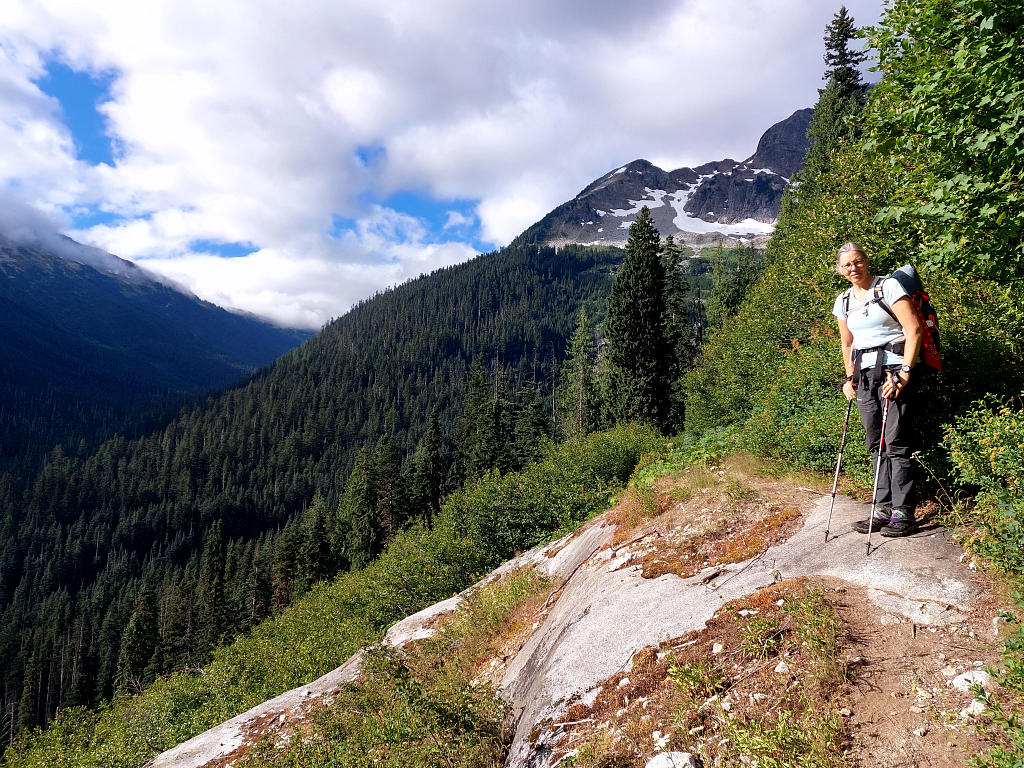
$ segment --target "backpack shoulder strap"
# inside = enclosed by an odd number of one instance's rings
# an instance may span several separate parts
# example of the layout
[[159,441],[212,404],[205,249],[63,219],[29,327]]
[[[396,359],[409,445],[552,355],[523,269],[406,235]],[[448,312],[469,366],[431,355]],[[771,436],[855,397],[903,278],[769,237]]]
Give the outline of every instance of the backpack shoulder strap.
[[873,286],[873,300],[878,303],[881,308],[894,320],[900,322],[884,297],[883,284],[887,277],[877,278]]
[[844,315],[848,316],[851,297],[852,287],[845,290],[842,295],[842,306]]

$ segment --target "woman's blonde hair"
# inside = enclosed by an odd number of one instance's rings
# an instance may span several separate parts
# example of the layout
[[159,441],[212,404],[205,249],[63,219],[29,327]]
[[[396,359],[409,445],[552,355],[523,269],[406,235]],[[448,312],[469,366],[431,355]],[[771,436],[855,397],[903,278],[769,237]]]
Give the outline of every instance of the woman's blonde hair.
[[849,252],[858,253],[867,260],[868,258],[863,249],[858,245],[853,242],[848,241],[839,248],[836,258],[836,270],[839,271],[839,262],[842,255]]

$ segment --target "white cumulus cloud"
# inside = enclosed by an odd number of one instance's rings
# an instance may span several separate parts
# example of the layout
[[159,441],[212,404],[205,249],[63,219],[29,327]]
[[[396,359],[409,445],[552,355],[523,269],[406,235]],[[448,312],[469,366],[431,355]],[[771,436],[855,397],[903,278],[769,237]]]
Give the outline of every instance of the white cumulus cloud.
[[[298,0],[293,4],[259,0],[153,0],[140,4],[122,0],[7,0],[0,28],[0,188],[54,219],[74,237],[175,276],[202,297],[314,328],[375,289],[475,254],[472,244],[440,242],[478,222],[481,239],[501,245],[605,172],[641,156],[668,168],[751,154],[764,128],[815,101],[823,67],[823,29],[838,8],[797,0],[650,0],[638,8],[605,0],[501,3],[344,0]],[[109,79],[109,98],[99,107],[114,151],[112,165],[83,162],[60,104],[37,86],[50,60]],[[380,203],[396,192],[415,192],[445,214],[451,200],[473,201],[475,220],[462,211],[431,232],[412,209],[388,213]],[[226,260],[204,252],[199,242],[252,243],[251,255]],[[859,24],[877,21],[881,0],[854,0],[845,3]],[[98,207],[115,217],[106,223],[75,228],[74,217]],[[357,222],[349,234],[336,234],[337,219]]]

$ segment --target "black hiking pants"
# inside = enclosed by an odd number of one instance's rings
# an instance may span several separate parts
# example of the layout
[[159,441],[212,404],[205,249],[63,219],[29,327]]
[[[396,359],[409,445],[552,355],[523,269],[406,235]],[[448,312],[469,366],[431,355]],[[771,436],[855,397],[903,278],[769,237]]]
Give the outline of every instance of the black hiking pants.
[[[885,437],[878,477],[875,502],[879,510],[891,509],[903,512],[909,520],[913,520],[916,500],[914,495],[915,485],[912,455],[918,448],[916,427],[914,423],[919,385],[920,366],[911,373],[910,380],[896,398],[889,401],[885,424]],[[856,396],[858,410],[866,435],[866,446],[872,458],[872,474],[878,466],[878,455],[885,399],[881,394],[887,370],[895,373],[899,366],[885,368],[862,370]]]

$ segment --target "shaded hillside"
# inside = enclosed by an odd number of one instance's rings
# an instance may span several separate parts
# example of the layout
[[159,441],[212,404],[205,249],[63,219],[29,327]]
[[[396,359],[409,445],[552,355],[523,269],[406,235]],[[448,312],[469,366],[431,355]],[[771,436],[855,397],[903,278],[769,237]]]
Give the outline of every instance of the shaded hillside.
[[[0,469],[22,473],[37,468],[44,454],[58,443],[75,451],[82,440],[93,446],[116,432],[138,433],[162,414],[168,415],[189,396],[233,384],[308,338],[309,332],[284,329],[252,317],[235,314],[155,281],[131,264],[102,253],[117,272],[72,260],[42,246],[20,246],[0,236],[0,389],[5,394],[0,409]],[[65,250],[74,255],[76,247],[91,252],[67,239]]]
[[[365,301],[243,385],[182,414],[161,431],[139,440],[114,439],[85,459],[53,456],[28,493],[0,484],[0,669],[4,673],[2,711],[20,701],[28,723],[46,720],[58,707],[94,701],[112,692],[129,617],[159,615],[160,623],[142,645],[153,653],[155,671],[201,662],[211,644],[251,627],[292,592],[297,563],[305,560],[305,544],[277,534],[282,524],[304,511],[318,491],[325,509],[335,510],[357,450],[386,433],[392,435],[399,455],[409,455],[423,433],[429,412],[435,408],[448,431],[460,406],[470,359],[479,352],[501,360],[505,386],[513,392],[532,374],[535,356],[539,381],[548,382],[552,355],[561,358],[579,306],[585,303],[592,317],[600,317],[619,251],[570,248],[559,251],[531,246],[510,249],[439,271]],[[222,521],[220,545],[206,540],[213,522]]]

